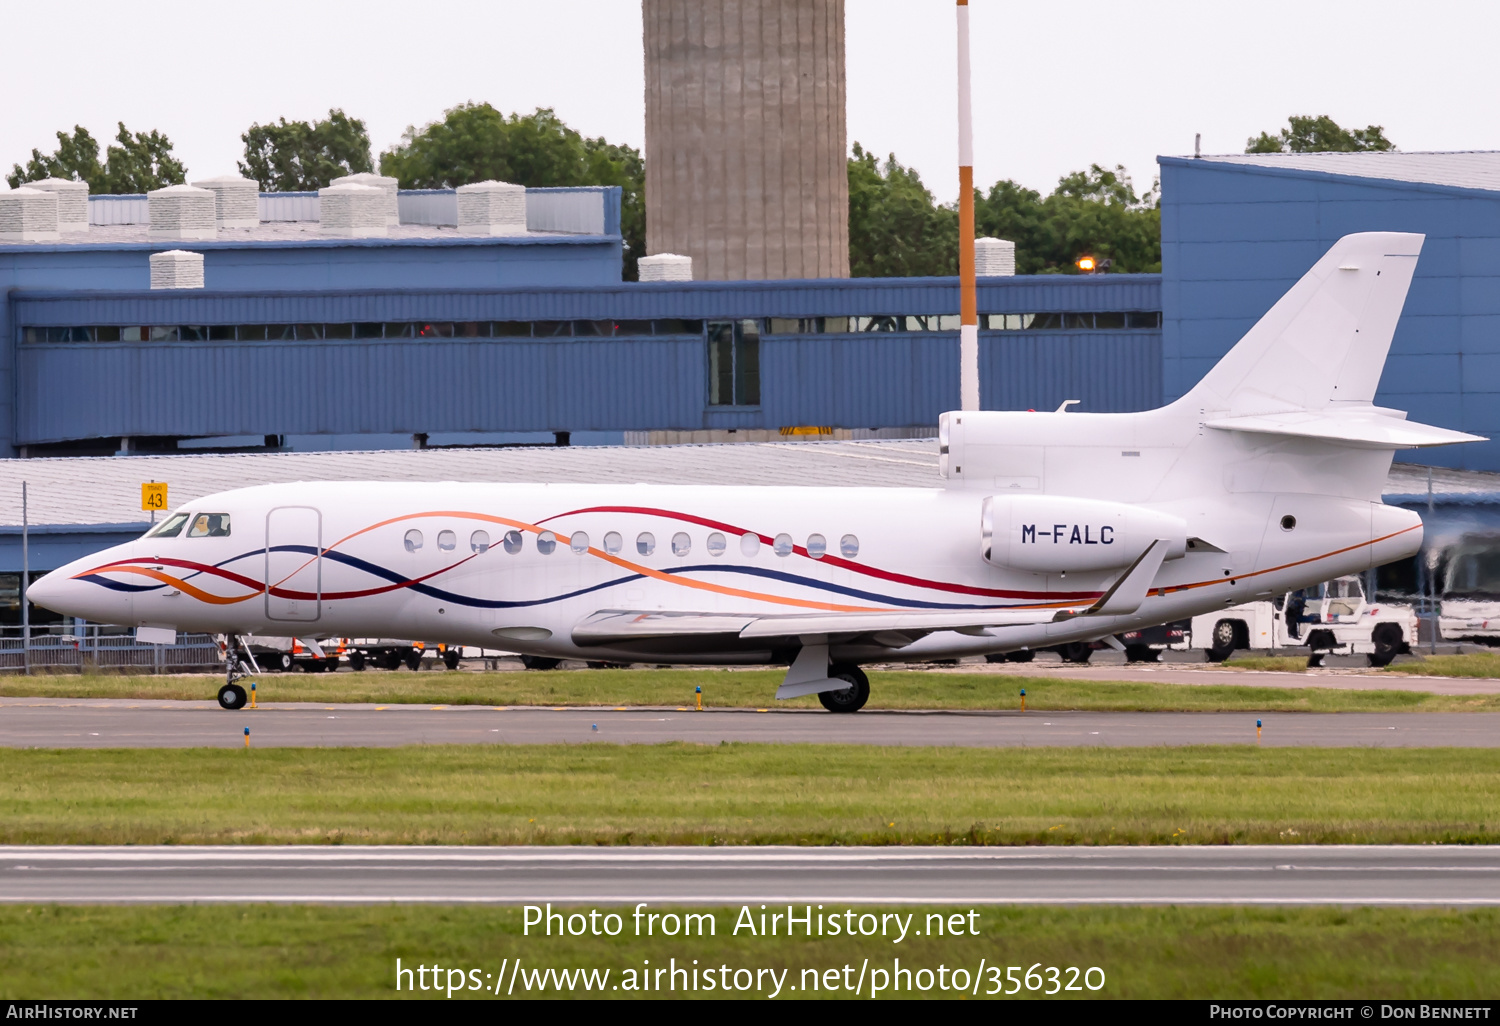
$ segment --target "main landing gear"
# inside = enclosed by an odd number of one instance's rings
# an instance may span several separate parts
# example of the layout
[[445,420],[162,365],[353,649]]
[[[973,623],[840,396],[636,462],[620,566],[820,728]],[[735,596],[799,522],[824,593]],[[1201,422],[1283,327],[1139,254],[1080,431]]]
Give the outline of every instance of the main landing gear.
[[847,681],[850,687],[844,689],[820,692],[818,697],[824,708],[833,713],[851,713],[859,711],[867,702],[870,691],[868,678],[859,666],[852,664],[834,664],[829,669],[829,678]]
[[217,698],[221,707],[227,710],[236,710],[244,707],[248,699],[248,694],[238,681],[259,673],[253,655],[235,634],[228,634],[223,645],[225,668],[225,682],[218,691]]

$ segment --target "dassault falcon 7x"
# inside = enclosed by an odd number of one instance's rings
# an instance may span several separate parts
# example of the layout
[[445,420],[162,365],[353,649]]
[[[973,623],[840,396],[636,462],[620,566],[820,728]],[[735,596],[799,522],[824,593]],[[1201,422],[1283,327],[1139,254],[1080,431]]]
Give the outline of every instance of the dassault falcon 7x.
[[869,695],[861,662],[939,659],[1096,639],[1295,589],[1416,554],[1424,530],[1418,514],[1380,502],[1394,450],[1478,440],[1475,436],[1413,422],[1372,402],[1424,238],[1416,234],[1366,233],[1343,237],[1185,396],[1162,408],[1136,413],[950,412],[940,418],[940,486],[930,488],[732,487],[427,483],[296,483],[249,487],[194,499],[139,539],[57,569],[31,588],[32,601],[62,613],[157,631],[200,631],[227,635],[226,681],[219,702],[236,709],[246,698],[236,679],[251,670],[245,635],[415,637],[586,660],[713,664],[781,663],[790,666],[777,698],[818,693],[830,711],[857,711]]

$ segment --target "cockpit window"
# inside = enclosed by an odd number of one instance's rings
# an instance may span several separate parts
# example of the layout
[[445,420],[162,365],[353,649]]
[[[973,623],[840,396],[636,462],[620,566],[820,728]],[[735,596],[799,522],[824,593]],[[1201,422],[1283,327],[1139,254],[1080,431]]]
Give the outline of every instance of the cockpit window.
[[226,513],[199,513],[194,516],[187,534],[188,538],[205,537],[226,537],[230,535],[230,515]]
[[143,537],[172,538],[178,536],[189,517],[190,513],[177,513],[158,524],[147,532]]

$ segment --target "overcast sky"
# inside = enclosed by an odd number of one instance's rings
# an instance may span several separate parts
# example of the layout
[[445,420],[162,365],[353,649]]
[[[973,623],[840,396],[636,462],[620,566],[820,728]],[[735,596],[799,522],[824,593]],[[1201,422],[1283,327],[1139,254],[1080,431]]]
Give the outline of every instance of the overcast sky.
[[[6,112],[0,123],[0,167],[7,171],[36,147],[51,152],[57,131],[81,123],[103,142],[121,119],[133,130],[161,129],[195,178],[232,172],[243,148],[239,136],[254,121],[316,118],[335,105],[366,121],[376,153],[396,142],[407,125],[429,122],[458,101],[488,101],[506,112],[550,106],[579,131],[639,146],[643,143],[641,17],[633,0],[449,0],[442,4],[262,0],[258,3],[76,1],[63,8],[5,0],[7,55],[0,68]],[[1194,132],[1202,132],[1204,152],[1241,152],[1248,136],[1281,126],[1291,113],[1327,113],[1346,126],[1381,124],[1401,149],[1500,149],[1495,41],[1500,35],[1500,4],[1470,0],[1361,0],[1137,0],[1133,2],[973,0],[977,182],[1009,178],[1047,192],[1061,175],[1092,163],[1123,164],[1143,187],[1156,175],[1155,155],[1192,153]],[[916,167],[942,201],[955,197],[954,7],[943,0],[847,0],[848,140]]]

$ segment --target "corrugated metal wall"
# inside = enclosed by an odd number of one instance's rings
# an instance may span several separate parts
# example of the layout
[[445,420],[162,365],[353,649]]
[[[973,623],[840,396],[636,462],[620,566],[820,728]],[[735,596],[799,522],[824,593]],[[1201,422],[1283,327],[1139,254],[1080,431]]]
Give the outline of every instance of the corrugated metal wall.
[[[958,402],[957,332],[766,335],[761,340],[761,407],[743,410],[706,407],[706,348],[701,335],[630,338],[415,339],[242,342],[71,343],[17,345],[16,445],[123,436],[689,430],[711,427],[776,428],[797,423],[872,428],[929,426]],[[423,321],[692,319],[945,312],[956,307],[956,282],[918,278],[905,281],[718,283],[485,291],[214,293],[14,294],[13,326],[278,324]],[[1086,410],[1146,409],[1160,402],[1160,334],[1138,330],[1113,332],[983,332],[980,368],[986,408],[1053,408],[1064,399],[1082,399]],[[1050,277],[988,281],[980,294],[984,312],[1153,310],[1159,301],[1159,282],[1152,276],[1119,276],[1118,280]]]

